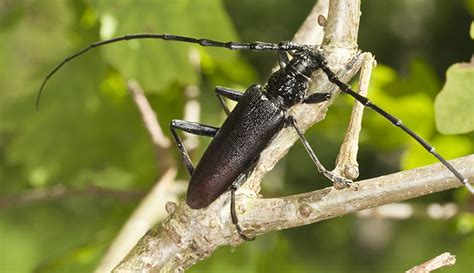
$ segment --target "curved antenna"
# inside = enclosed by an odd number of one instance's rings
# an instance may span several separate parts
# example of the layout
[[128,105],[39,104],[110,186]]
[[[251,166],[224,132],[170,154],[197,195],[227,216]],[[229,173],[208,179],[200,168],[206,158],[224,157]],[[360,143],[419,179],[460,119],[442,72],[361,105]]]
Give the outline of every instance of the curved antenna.
[[48,74],[43,81],[38,93],[36,100],[36,109],[38,112],[40,99],[45,86],[49,79],[64,65],[73,59],[85,53],[91,49],[116,42],[128,40],[143,39],[158,39],[170,41],[175,41],[198,44],[198,45],[206,47],[219,47],[234,50],[268,51],[288,51],[298,49],[302,47],[302,45],[290,42],[271,43],[263,42],[242,43],[240,42],[223,42],[207,39],[200,39],[182,36],[166,34],[158,34],[145,33],[141,34],[131,34],[93,43],[79,51],[66,58],[52,70]]
[[330,82],[331,82],[338,86],[343,93],[349,95],[366,107],[370,108],[389,121],[395,126],[399,128],[419,143],[427,151],[435,157],[467,188],[470,193],[474,194],[474,186],[470,184],[467,178],[465,177],[449,163],[446,159],[436,152],[435,148],[420,136],[403,124],[401,120],[387,112],[383,109],[371,102],[368,98],[357,93],[347,84],[341,81],[333,71],[329,67],[327,64],[327,60],[320,54],[316,60],[319,63],[320,67],[327,76]]

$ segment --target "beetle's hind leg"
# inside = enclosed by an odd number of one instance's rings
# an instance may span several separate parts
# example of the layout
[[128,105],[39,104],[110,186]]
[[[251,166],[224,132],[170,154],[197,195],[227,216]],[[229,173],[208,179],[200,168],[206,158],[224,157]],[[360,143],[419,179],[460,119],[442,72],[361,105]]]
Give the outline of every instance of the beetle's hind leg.
[[232,184],[230,188],[231,194],[230,211],[232,222],[235,226],[238,233],[241,238],[246,241],[251,241],[255,240],[255,237],[249,237],[243,233],[242,229],[239,224],[236,210],[235,193],[239,186],[244,183],[247,178],[252,170],[253,170],[255,166],[258,161],[257,157],[244,172],[240,174],[237,178]]
[[[241,238],[246,241],[251,241],[255,240],[255,237],[249,237],[243,233],[242,229],[239,224],[236,210],[235,197],[235,193],[237,189],[237,183],[233,183],[230,189],[231,193],[231,197],[230,210],[232,222],[235,226],[238,233]],[[243,179],[245,179],[245,175],[243,175]]]
[[204,125],[196,122],[192,122],[180,120],[172,120],[170,123],[170,129],[181,156],[184,164],[188,171],[190,175],[192,175],[194,168],[188,153],[181,139],[175,130],[179,130],[196,135],[203,136],[214,137],[219,129],[219,128],[207,125]]

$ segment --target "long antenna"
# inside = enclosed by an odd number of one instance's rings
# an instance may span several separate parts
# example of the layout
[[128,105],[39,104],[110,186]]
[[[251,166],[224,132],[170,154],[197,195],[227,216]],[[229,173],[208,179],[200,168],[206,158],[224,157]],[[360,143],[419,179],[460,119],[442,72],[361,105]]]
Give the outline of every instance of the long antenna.
[[320,67],[325,73],[330,81],[339,87],[342,92],[351,96],[356,100],[366,107],[370,108],[382,116],[389,121],[395,126],[400,128],[414,139],[430,153],[435,157],[458,178],[459,181],[474,195],[474,186],[469,183],[467,178],[466,178],[458,171],[445,159],[438,153],[436,151],[434,147],[421,137],[409,128],[403,124],[401,120],[390,114],[378,106],[371,102],[368,98],[361,95],[356,92],[347,84],[341,81],[332,70],[328,67],[327,62],[321,54],[318,60]]
[[302,47],[303,46],[290,42],[271,43],[263,42],[242,43],[240,42],[223,42],[207,39],[200,39],[189,37],[165,34],[142,33],[144,34],[131,34],[93,43],[79,51],[66,58],[52,70],[48,74],[43,81],[38,93],[36,101],[36,110],[38,111],[41,96],[45,86],[49,79],[64,65],[73,59],[85,53],[91,49],[105,45],[127,40],[144,39],[158,39],[172,41],[176,41],[197,44],[206,47],[219,47],[234,50],[268,51],[285,51],[294,50]]

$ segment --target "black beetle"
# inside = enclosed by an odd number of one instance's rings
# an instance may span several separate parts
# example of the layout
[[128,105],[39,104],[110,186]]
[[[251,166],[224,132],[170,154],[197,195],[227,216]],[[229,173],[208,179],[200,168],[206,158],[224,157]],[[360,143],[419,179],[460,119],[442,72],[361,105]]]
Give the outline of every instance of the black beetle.
[[[275,51],[280,53],[280,69],[272,74],[264,86],[252,85],[243,94],[231,89],[218,87],[216,92],[228,116],[221,128],[174,119],[170,124],[170,128],[186,167],[191,175],[191,178],[187,193],[187,204],[194,209],[200,209],[206,207],[227,190],[231,189],[231,211],[232,219],[240,236],[246,240],[253,240],[243,234],[238,224],[235,208],[235,190],[252,169],[260,154],[278,132],[285,126],[293,126],[305,148],[318,169],[322,173],[334,183],[350,186],[353,181],[336,175],[325,169],[319,161],[298,127],[294,118],[287,113],[289,108],[300,103],[321,103],[331,98],[332,93],[318,93],[307,95],[308,84],[312,73],[321,68],[331,82],[338,86],[342,92],[351,96],[365,106],[371,108],[411,136],[440,161],[474,194],[474,189],[460,173],[440,155],[434,150],[436,149],[407,127],[398,119],[372,103],[365,97],[352,90],[350,86],[340,80],[328,66],[328,62],[318,48],[289,42],[271,43],[261,42],[247,43],[218,41],[165,34],[132,34],[94,43],[65,59],[48,74],[42,84],[36,101],[37,107],[44,87],[49,78],[66,63],[89,50],[96,47],[124,40],[141,39],[158,39],[194,43],[202,46],[221,47],[234,50]],[[212,137],[214,138],[195,169],[175,129],[194,134]],[[227,109],[220,95],[239,102],[231,112]],[[293,57],[290,61],[286,53]]]

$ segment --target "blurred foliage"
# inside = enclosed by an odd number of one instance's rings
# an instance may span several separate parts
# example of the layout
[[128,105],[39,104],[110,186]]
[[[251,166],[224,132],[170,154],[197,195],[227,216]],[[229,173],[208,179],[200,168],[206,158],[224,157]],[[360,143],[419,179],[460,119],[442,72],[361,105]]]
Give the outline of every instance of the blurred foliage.
[[[94,41],[126,33],[161,32],[225,40],[256,40],[277,41],[290,39],[312,6],[313,1],[261,1],[214,0],[206,1],[180,1],[2,0],[0,5],[0,92],[0,272],[90,272],[140,200],[82,194],[8,206],[1,198],[19,196],[61,185],[70,191],[96,186],[126,191],[147,190],[161,174],[157,168],[154,150],[135,107],[126,90],[125,81],[133,77],[141,83],[164,128],[172,118],[182,118],[186,86],[199,86],[203,123],[219,125],[224,116],[212,91],[217,84],[243,90],[251,83],[264,82],[275,62],[275,54],[238,53],[220,49],[205,49],[190,45],[157,41],[131,41],[94,50],[66,65],[47,85],[39,113],[34,110],[35,96],[44,76],[62,58]],[[473,200],[463,188],[412,200],[413,205],[424,207],[431,202],[456,202],[461,211],[457,217],[446,221],[435,221],[422,216],[398,222],[349,216],[299,228],[267,234],[236,249],[221,248],[210,258],[192,268],[190,272],[399,272],[448,250],[457,255],[458,263],[444,272],[467,272],[474,267],[474,233]],[[363,1],[359,43],[361,48],[375,54],[379,63],[373,74],[368,96],[376,103],[402,119],[406,124],[435,145],[442,155],[452,158],[474,153],[474,134],[443,135],[437,131],[434,119],[434,100],[444,84],[446,71],[452,64],[470,61],[473,43],[469,38],[473,0],[375,1]],[[367,111],[364,120],[359,158],[362,179],[437,162],[411,139],[374,113]],[[291,151],[266,178],[262,185],[264,196],[277,196],[311,190],[328,185],[317,172],[299,143]],[[350,115],[352,100],[342,96],[330,110],[326,119],[306,134],[324,164],[332,167]],[[467,103],[472,102],[473,85],[465,82],[473,76],[453,75],[457,85],[464,84],[464,91],[455,86],[448,98],[438,97],[438,102],[449,103],[453,100],[461,100],[456,109],[446,110],[449,114],[436,121],[453,124],[460,113],[465,112],[462,121],[472,123],[473,118]],[[196,162],[208,141],[202,142],[194,157]],[[176,164],[183,168],[175,152]]]
[[474,101],[472,98],[474,97],[474,62],[470,63],[466,63],[456,64],[450,67],[447,72],[446,83],[437,98],[435,103],[437,118],[437,127],[439,131],[447,134],[466,133],[474,130]]
[[[435,104],[437,127],[440,132],[448,134],[466,133],[474,130],[474,102],[473,98],[474,96],[474,56],[473,56],[470,63],[465,63],[455,64],[450,67],[446,73],[446,83],[436,99]],[[474,41],[474,21],[472,21],[470,29],[470,36]],[[456,113],[455,117],[451,113]]]

